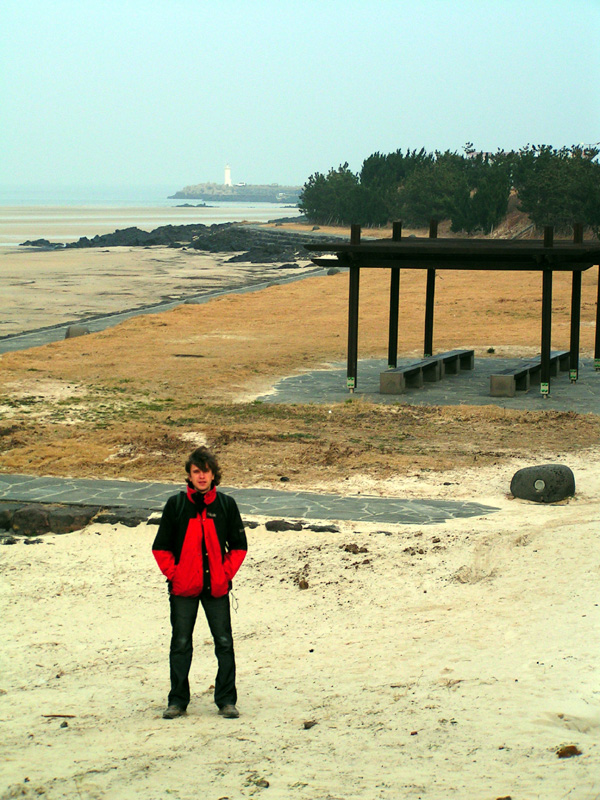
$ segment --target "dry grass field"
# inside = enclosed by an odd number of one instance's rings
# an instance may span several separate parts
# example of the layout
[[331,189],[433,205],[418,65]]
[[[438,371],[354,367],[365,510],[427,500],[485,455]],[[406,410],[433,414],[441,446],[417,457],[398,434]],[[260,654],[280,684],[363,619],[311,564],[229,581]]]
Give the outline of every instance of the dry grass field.
[[[147,479],[177,479],[183,456],[195,441],[207,441],[218,449],[227,467],[227,482],[237,485],[268,485],[285,475],[299,488],[339,478],[357,470],[377,478],[414,468],[435,470],[500,462],[509,456],[579,450],[598,440],[600,422],[595,416],[547,411],[527,412],[488,407],[412,407],[401,403],[383,406],[353,399],[332,405],[275,405],[256,402],[256,397],[269,391],[281,378],[345,359],[348,274],[314,277],[248,294],[224,296],[202,305],[183,305],[170,312],[134,318],[106,331],[0,357],[1,470],[11,472]],[[539,351],[541,278],[529,273],[443,272],[437,275],[435,349],[474,348],[477,357],[487,356],[491,347],[498,356],[530,355]],[[389,275],[371,269],[362,274],[359,357],[386,357]],[[400,350],[403,355],[418,355],[422,346],[425,276],[405,269],[401,278]],[[553,347],[569,348],[570,276],[555,275]],[[583,274],[581,350],[589,356],[593,348],[597,268]]]

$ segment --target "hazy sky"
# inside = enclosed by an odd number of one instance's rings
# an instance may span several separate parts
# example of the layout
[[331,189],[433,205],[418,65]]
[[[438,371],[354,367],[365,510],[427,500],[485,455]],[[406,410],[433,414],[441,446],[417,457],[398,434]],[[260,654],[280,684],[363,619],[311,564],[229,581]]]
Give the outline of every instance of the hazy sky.
[[345,161],[356,171],[369,154],[411,148],[460,150],[468,140],[481,150],[516,149],[530,142],[559,146],[600,141],[600,0],[298,0],[3,0],[0,9],[0,184],[6,186],[168,185],[175,189],[202,181],[223,182],[224,164],[230,163],[234,182],[301,184],[315,171],[325,172]]

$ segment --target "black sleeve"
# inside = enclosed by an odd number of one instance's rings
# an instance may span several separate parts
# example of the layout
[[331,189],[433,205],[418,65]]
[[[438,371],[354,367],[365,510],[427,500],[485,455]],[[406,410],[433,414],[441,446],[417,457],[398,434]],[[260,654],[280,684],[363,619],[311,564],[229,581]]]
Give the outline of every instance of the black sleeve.
[[227,516],[228,522],[228,546],[230,550],[242,550],[247,551],[247,540],[242,519],[236,501],[232,498],[228,496],[228,512]]
[[177,500],[177,496],[172,496],[167,501],[163,510],[158,530],[152,546],[152,550],[165,551],[172,551],[172,547],[174,528],[176,524],[175,505]]

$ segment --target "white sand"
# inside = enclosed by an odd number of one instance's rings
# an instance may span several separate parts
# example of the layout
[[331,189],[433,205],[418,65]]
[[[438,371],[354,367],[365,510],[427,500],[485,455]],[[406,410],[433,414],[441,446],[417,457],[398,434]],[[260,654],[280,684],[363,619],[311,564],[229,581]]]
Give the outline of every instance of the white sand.
[[[600,455],[570,461],[577,479],[577,495],[567,503],[544,507],[507,497],[510,476],[522,464],[444,475],[445,486],[432,474],[365,486],[362,490],[399,496],[464,498],[500,508],[487,516],[427,526],[382,526],[388,535],[367,524],[341,524],[342,533],[268,533],[262,524],[249,532],[249,554],[234,584],[239,610],[234,616],[241,718],[235,722],[218,717],[211,697],[216,663],[204,618],[199,619],[191,678],[193,698],[186,717],[170,722],[161,719],[168,689],[168,604],[165,585],[149,551],[156,527],[92,526],[80,533],[44,536],[42,544],[1,547],[1,611],[4,631],[0,678],[1,799],[16,797],[212,800],[263,796],[272,800],[325,800],[422,798],[588,800],[600,795],[600,614],[598,609]],[[581,756],[559,760],[557,747],[577,744]],[[367,550],[353,554],[340,547],[353,543]],[[306,576],[310,588],[299,590],[297,576]]]

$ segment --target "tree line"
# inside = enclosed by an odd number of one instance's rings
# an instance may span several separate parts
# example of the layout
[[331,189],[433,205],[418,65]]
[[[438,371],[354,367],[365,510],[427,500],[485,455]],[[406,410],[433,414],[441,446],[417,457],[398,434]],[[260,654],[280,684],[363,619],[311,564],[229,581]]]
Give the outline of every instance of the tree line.
[[575,221],[591,227],[597,236],[600,229],[600,165],[597,159],[600,148],[579,146],[557,148],[547,145],[528,145],[516,152],[477,153],[470,142],[466,144],[463,153],[416,150],[397,151],[387,154],[375,153],[366,159],[358,173],[353,173],[346,163],[324,174],[315,172],[304,185],[300,196],[299,207],[311,222],[319,224],[344,224],[357,223],[367,226],[380,226],[401,219],[406,227],[426,227],[431,219],[450,220],[452,232],[489,233],[506,217],[510,194],[516,191],[520,210],[526,213],[537,229],[552,224],[558,232],[570,232]]

